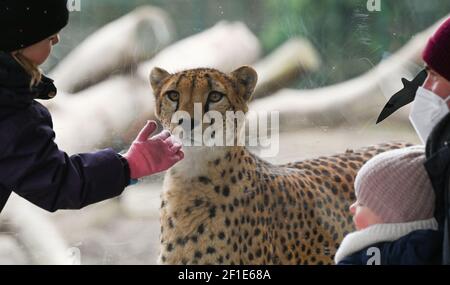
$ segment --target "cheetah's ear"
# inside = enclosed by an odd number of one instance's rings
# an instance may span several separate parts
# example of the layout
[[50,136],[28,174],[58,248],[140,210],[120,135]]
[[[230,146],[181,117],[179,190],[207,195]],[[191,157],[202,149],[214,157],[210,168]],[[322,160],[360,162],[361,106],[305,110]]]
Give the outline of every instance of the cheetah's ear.
[[170,73],[163,69],[156,67],[151,71],[150,76],[150,82],[153,89],[153,91],[156,91],[160,86],[161,88],[161,84],[169,75],[170,77]]
[[247,103],[250,99],[252,95],[258,79],[258,76],[256,72],[252,67],[248,66],[242,66],[231,73],[231,77],[232,75],[237,81],[239,85],[239,88],[241,95]]

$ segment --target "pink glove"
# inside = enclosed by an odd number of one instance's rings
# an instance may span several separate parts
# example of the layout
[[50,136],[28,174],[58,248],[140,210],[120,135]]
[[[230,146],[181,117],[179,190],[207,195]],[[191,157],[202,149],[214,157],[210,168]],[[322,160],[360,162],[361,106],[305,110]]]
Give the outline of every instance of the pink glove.
[[138,135],[127,152],[124,156],[128,162],[130,170],[130,176],[133,180],[139,178],[163,171],[169,168],[179,161],[184,158],[184,154],[181,148],[181,144],[173,142],[172,137],[169,131],[164,131],[148,139],[149,135],[155,131],[157,127],[156,121],[147,121],[147,123]]

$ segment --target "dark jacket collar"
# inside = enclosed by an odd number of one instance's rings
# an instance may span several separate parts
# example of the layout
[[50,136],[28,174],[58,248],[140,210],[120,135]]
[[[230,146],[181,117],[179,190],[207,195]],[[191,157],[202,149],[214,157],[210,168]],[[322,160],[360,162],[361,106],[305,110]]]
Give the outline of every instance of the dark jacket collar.
[[8,53],[2,52],[0,50],[0,106],[18,107],[30,104],[35,99],[43,99],[45,100],[53,98],[56,94],[57,90],[53,83],[53,80],[45,76],[42,77],[42,81],[36,86],[30,88],[31,77],[15,59]]

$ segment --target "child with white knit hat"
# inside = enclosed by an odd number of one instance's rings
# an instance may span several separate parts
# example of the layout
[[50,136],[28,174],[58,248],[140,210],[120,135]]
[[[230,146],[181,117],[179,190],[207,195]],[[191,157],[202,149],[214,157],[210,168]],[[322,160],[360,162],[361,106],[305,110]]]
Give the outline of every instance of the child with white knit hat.
[[355,180],[355,192],[357,200],[350,208],[357,231],[347,235],[342,242],[335,256],[335,261],[338,265],[345,264],[357,264],[361,265],[370,264],[440,264],[441,257],[442,234],[437,231],[438,226],[434,216],[435,195],[427,173],[424,166],[425,158],[424,147],[414,146],[407,148],[389,151],[378,155],[367,162],[360,170]]

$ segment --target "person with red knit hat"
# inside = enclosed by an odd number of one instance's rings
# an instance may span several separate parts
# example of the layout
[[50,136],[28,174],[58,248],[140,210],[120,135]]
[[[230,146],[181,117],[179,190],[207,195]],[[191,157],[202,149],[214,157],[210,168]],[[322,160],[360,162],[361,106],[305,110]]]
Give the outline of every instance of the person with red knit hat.
[[442,24],[429,40],[422,54],[423,59],[426,64],[426,69],[428,74],[422,86],[418,88],[413,104],[410,116],[410,120],[423,143],[426,143],[434,127],[449,113],[450,99],[450,17]]
[[377,123],[382,121],[395,111],[408,103],[413,102],[409,118],[422,143],[426,145],[426,160],[424,165],[432,184],[435,194],[435,206],[434,215],[438,223],[439,229],[443,236],[442,264],[450,264],[450,17],[443,22],[429,39],[422,54],[422,58],[426,65],[425,70],[420,73],[411,81],[403,79],[404,88],[391,97],[378,118]]
[[[449,109],[450,105],[450,17],[440,25],[440,26],[429,40],[423,52],[423,59],[427,66],[428,75],[422,87],[423,91],[423,97],[417,97],[421,95],[418,90],[410,117],[413,123],[417,122],[415,127],[419,134],[426,143],[426,155],[427,159],[425,167],[432,182],[436,197],[435,216],[439,224],[439,228],[443,233],[443,241],[442,264],[450,265],[450,147],[450,113]],[[424,116],[419,113],[424,111]]]
[[434,34],[430,37],[422,54],[422,58],[426,65],[425,69],[421,72],[411,81],[402,78],[404,88],[391,97],[378,118],[377,123],[381,122],[397,110],[407,104],[414,102],[410,114],[410,120],[423,144],[425,144],[435,126],[449,113],[450,97],[450,17],[440,25]]

